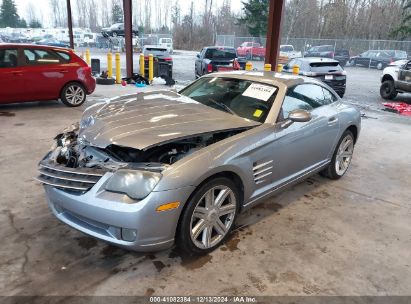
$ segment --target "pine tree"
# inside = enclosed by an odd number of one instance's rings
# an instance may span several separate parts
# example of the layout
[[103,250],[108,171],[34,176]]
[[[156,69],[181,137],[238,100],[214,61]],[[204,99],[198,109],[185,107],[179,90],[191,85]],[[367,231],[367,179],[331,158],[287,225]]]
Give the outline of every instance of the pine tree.
[[[3,0],[3,2],[0,8],[0,27],[23,27],[22,25],[26,25],[24,19],[20,19],[20,18],[17,12],[17,8],[15,3],[14,0]],[[24,24],[23,23],[24,20]]]
[[392,33],[392,36],[401,38],[402,39],[407,38],[411,36],[411,0],[402,0],[403,6],[403,10],[401,22],[399,27],[395,29]]
[[268,23],[269,0],[249,0],[246,2],[242,2],[244,7],[243,9],[244,15],[241,19],[240,17],[238,22],[243,23],[247,26],[249,33],[253,36],[258,37],[265,36],[266,34]]
[[122,8],[119,4],[115,3],[112,8],[112,20],[113,24],[118,23],[122,23],[123,21],[123,17],[124,17],[123,13],[123,9]]

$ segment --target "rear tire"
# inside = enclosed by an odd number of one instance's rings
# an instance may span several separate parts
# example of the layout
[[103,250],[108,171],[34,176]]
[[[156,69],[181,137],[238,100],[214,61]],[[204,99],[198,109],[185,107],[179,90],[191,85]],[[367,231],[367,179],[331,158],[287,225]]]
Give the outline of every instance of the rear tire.
[[354,148],[354,137],[351,131],[346,130],[341,137],[337,145],[332,158],[331,162],[327,168],[320,172],[320,174],[331,179],[335,180],[341,178],[347,171],[351,162]]
[[230,179],[223,177],[217,177],[206,182],[197,189],[187,203],[181,215],[176,237],[176,244],[185,252],[190,255],[202,255],[212,251],[224,242],[233,228],[238,213],[240,202],[240,196],[238,188]]
[[69,107],[76,107],[80,106],[85,102],[87,94],[85,89],[84,86],[78,83],[73,82],[66,85],[63,89],[60,97],[63,103],[64,104]]
[[393,80],[385,80],[381,85],[380,90],[380,94],[383,99],[388,99],[386,100],[393,99],[397,96],[398,93],[395,88],[395,85]]

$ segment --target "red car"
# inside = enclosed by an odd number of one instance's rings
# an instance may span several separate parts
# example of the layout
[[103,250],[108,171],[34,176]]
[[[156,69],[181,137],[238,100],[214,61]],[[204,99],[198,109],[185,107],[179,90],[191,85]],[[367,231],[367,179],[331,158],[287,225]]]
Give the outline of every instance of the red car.
[[260,59],[265,57],[266,49],[258,43],[250,42],[243,42],[237,49],[238,56],[245,57],[250,60],[256,57],[260,58]]
[[79,106],[85,102],[87,94],[91,94],[95,89],[96,84],[91,72],[91,68],[78,56],[70,49],[27,44],[0,44],[0,104],[45,100],[55,100],[60,98],[64,104],[71,107],[75,107]]

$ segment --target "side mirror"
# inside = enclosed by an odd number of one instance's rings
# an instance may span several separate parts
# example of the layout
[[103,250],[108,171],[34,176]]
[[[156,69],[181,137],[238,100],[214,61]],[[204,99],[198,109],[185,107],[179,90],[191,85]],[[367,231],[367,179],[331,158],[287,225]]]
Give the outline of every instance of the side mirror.
[[195,56],[199,59],[200,58],[200,54],[199,53]]
[[311,120],[311,113],[305,110],[301,109],[296,109],[298,110],[293,110],[293,111],[289,113],[288,119],[292,121],[293,122],[307,122]]

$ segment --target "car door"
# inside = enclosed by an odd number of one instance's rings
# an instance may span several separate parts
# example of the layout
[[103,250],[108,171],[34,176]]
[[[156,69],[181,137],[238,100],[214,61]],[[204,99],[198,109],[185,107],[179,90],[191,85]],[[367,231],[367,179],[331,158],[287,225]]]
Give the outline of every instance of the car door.
[[63,66],[59,57],[52,51],[48,49],[35,48],[25,47],[23,50],[23,54],[25,61],[24,71],[22,77],[26,84],[25,89],[27,93],[31,95],[31,100],[43,100],[58,99],[60,92],[66,81],[65,77],[69,72],[68,67]]
[[[273,175],[273,186],[278,187],[309,172],[327,164],[332,156],[334,146],[337,141],[340,127],[337,108],[339,99],[326,88],[318,84],[301,84],[289,89],[284,99],[280,116],[276,125],[276,143],[274,152],[275,168]],[[297,109],[303,109],[309,111],[312,117],[310,121],[306,122],[295,122],[290,125],[287,122],[287,118],[290,112]]]
[[398,75],[398,80],[396,84],[397,87],[402,90],[409,92],[411,92],[411,61],[408,61],[406,64],[400,67]]
[[19,51],[17,47],[0,47],[0,82],[1,86],[0,95],[0,103],[4,103],[15,102],[23,101],[25,84],[22,78],[22,68],[20,64],[19,55]]

